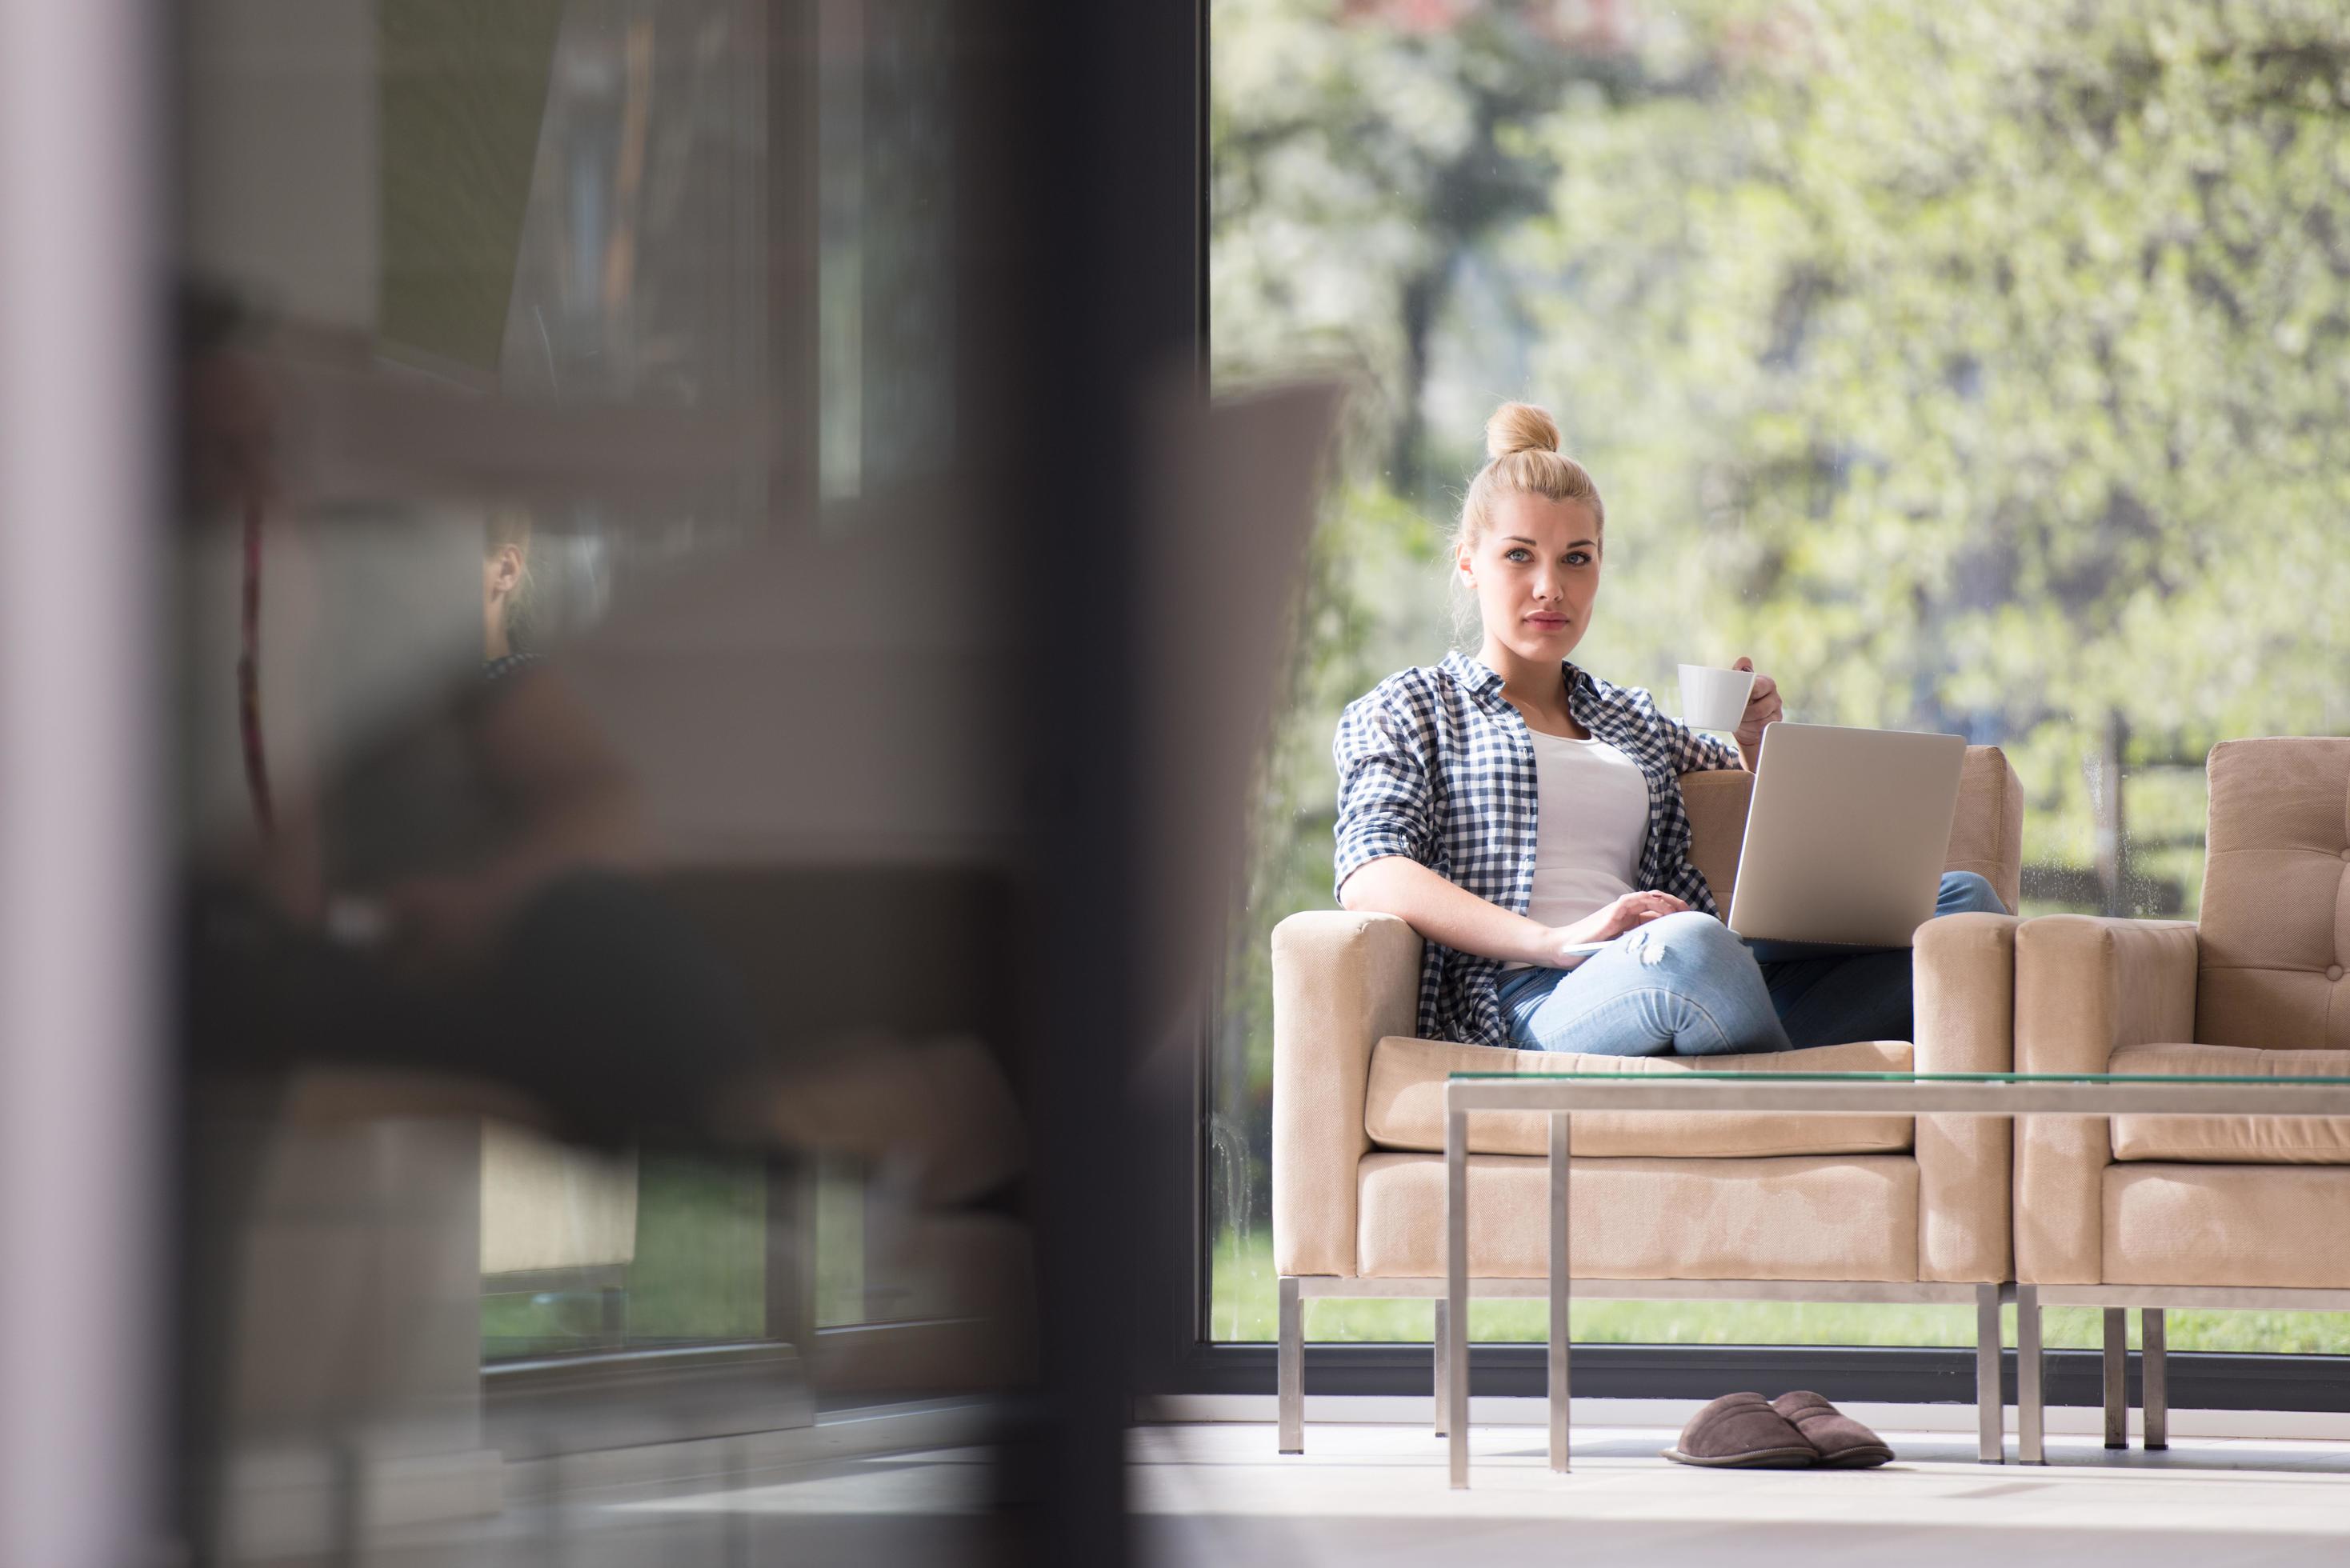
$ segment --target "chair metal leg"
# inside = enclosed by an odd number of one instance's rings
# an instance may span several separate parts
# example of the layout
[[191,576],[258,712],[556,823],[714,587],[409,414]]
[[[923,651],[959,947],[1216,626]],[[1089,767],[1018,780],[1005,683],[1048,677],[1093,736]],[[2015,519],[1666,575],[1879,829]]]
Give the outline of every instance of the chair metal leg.
[[1446,1373],[1449,1307],[1445,1299],[1439,1297],[1433,1303],[1432,1358],[1434,1368],[1434,1435],[1440,1438],[1448,1435]]
[[2104,1446],[2109,1449],[2127,1449],[2126,1349],[2127,1312],[2126,1308],[2106,1308],[2103,1313],[2103,1391],[2105,1436]]
[[1303,1355],[1302,1305],[1299,1280],[1294,1276],[1282,1276],[1279,1281],[1277,1372],[1278,1449],[1284,1454],[1303,1453]]
[[2167,1353],[2165,1319],[2162,1308],[2141,1309],[2143,1436],[2144,1448],[2150,1451],[2167,1449]]
[[2018,1283],[2016,1291],[2018,1334],[2019,1463],[2044,1465],[2044,1403],[2043,1376],[2042,1324],[2036,1286]]
[[1570,1115],[1557,1112],[1550,1117],[1548,1149],[1549,1186],[1547,1388],[1550,1469],[1555,1472],[1566,1473],[1570,1461],[1570,1304],[1571,1284],[1570,1217]]
[[1469,1404],[1471,1371],[1466,1338],[1468,1309],[1467,1177],[1467,1112],[1446,1110],[1446,1214],[1445,1235],[1448,1312],[1445,1353],[1449,1365],[1446,1383],[1448,1464],[1451,1488],[1461,1490],[1469,1486]]
[[1982,1282],[1977,1286],[1976,1368],[1977,1383],[1979,1461],[1987,1464],[2002,1463],[2004,1459],[2004,1425],[2001,1377],[2002,1339],[2001,1312],[2001,1285]]

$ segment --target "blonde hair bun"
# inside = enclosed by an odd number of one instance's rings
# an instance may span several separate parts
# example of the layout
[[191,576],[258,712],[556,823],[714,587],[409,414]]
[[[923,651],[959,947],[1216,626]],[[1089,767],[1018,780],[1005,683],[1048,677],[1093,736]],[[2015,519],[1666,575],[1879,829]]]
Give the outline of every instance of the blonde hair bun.
[[1530,403],[1512,402],[1501,405],[1488,420],[1485,433],[1487,456],[1492,459],[1504,458],[1522,452],[1535,451],[1556,452],[1561,449],[1561,436],[1555,421],[1548,410]]
[[1594,479],[1582,465],[1560,451],[1560,429],[1547,410],[1534,405],[1512,401],[1498,408],[1486,422],[1486,441],[1489,461],[1472,476],[1464,497],[1454,544],[1473,545],[1489,532],[1494,504],[1506,495],[1529,493],[1553,501],[1572,501],[1589,505],[1596,524],[1605,526],[1605,508]]

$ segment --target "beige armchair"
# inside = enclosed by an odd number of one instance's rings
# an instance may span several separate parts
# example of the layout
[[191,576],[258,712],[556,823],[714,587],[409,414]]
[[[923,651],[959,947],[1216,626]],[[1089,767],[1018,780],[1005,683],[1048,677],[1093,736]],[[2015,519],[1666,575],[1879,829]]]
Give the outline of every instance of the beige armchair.
[[[2019,1071],[2176,1075],[2350,1075],[2350,739],[2264,739],[2223,742],[2210,753],[2208,854],[2199,924],[2051,916],[2024,923],[2016,939],[2016,1048]],[[2034,1352],[2039,1308],[2058,1303],[2104,1307],[2106,1444],[2126,1447],[2126,1312],[2143,1309],[2145,1444],[2166,1446],[2163,1307],[2350,1310],[2350,1240],[2339,1220],[2350,1208],[2350,1118],[2029,1117],[2019,1133],[2015,1195],[2019,1343]],[[2021,1458],[2041,1458],[2037,1377],[2022,1378]]]
[[[1916,1040],[1862,1043],[1767,1055],[1637,1059],[1509,1051],[1413,1039],[1421,939],[1403,920],[1382,915],[1315,910],[1288,918],[1273,933],[1274,1007],[1273,1229],[1280,1295],[1280,1449],[1303,1451],[1303,1299],[1441,1297],[1443,1290],[1442,1087],[1451,1071],[2004,1071],[2011,1064],[2014,919],[1969,914],[1934,921],[1919,934]],[[1983,1457],[1998,1458],[1999,1292],[2010,1276],[2010,1127],[1995,1118],[1585,1115],[1574,1118],[1573,1273],[1578,1296],[1973,1303],[1978,1307],[1979,1377],[1989,1379]],[[1544,1117],[1494,1112],[1471,1118],[1469,1261],[1473,1295],[1539,1295],[1548,1269]],[[1968,752],[1947,867],[1983,874],[2012,909],[2020,883],[2021,789],[2002,752],[1979,746]],[[1685,776],[1695,864],[1728,907],[1752,780],[1739,771]]]

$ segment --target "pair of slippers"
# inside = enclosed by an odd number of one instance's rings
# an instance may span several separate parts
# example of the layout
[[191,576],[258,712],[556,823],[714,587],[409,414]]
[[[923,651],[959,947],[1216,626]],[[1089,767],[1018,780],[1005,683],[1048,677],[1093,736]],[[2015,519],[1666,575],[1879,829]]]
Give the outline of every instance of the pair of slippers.
[[1892,1451],[1875,1433],[1838,1410],[1817,1393],[1794,1390],[1771,1402],[1753,1392],[1732,1393],[1705,1405],[1685,1427],[1675,1448],[1662,1450],[1662,1457],[1680,1463],[1711,1468],[1872,1468],[1892,1459]]

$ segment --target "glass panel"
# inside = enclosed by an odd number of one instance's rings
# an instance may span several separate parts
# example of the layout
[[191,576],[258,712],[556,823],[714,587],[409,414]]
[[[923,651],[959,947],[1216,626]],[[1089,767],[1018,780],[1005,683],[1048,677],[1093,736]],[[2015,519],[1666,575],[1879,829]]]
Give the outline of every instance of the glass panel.
[[[189,184],[182,260],[191,432],[180,717],[186,743],[185,829],[203,898],[266,929],[255,954],[205,950],[197,966],[385,1021],[322,1056],[582,1083],[745,1031],[730,1008],[810,917],[936,907],[1001,882],[1003,793],[957,786],[942,828],[906,780],[976,779],[992,763],[968,740],[946,765],[844,746],[845,805],[798,764],[737,741],[790,722],[846,728],[828,658],[892,659],[854,598],[881,580],[838,536],[855,513],[957,464],[955,31],[944,0],[522,0],[485,8],[442,0],[206,0],[188,26]],[[827,1164],[807,1228],[776,1215],[758,1164],[497,1142],[484,1147],[483,1351],[493,1358],[763,1338],[792,1314],[767,1298],[770,1231],[795,1244],[827,1325],[962,1312],[946,1293],[1005,1262],[966,1241],[962,1275],[915,1267],[940,1240],[891,1230],[907,1179]],[[792,1050],[886,1013],[910,1033],[974,1026],[961,1004],[993,992],[956,973],[938,992],[903,983],[884,1004],[758,996],[753,1027]],[[923,620],[931,659],[982,628],[990,597],[930,550],[889,577],[893,614]],[[530,976],[509,962],[516,922],[569,909],[583,923],[548,939],[570,956]],[[669,939],[588,961],[574,939],[610,939],[608,898]],[[637,1035],[600,1062],[596,1026],[639,1003]],[[778,534],[823,541],[829,558],[778,566]],[[445,951],[410,953],[407,939],[445,914]],[[757,557],[764,574],[732,585],[711,563]],[[255,1030],[203,1040],[246,1062]],[[922,594],[960,602],[959,617],[914,615]],[[687,1077],[646,1073],[648,1101]],[[963,926],[932,943],[959,962]]]
[[[2003,747],[2025,786],[2022,911],[2192,917],[2200,905],[2205,751],[2223,735],[2341,732],[2350,722],[2348,602],[2340,364],[2350,325],[2350,256],[2340,244],[2350,126],[2297,43],[2319,9],[2288,6],[2228,19],[2157,0],[2079,13],[2012,0],[1953,8],[1919,0],[1557,5],[1495,0],[1218,0],[1211,6],[1211,349],[1222,384],[1341,364],[1365,386],[1329,491],[1285,726],[1256,799],[1257,852],[1211,1048],[1211,1334],[1269,1337],[1269,931],[1289,912],[1331,905],[1332,733],[1338,710],[1390,671],[1475,642],[1475,606],[1448,601],[1445,541],[1494,404],[1521,396],[1548,407],[1607,498],[1607,587],[1578,662],[1672,702],[1673,664],[1751,655],[1781,682],[1791,719],[1949,732]],[[1632,1336],[1938,1343],[1932,1314],[1634,1303],[1600,1309]],[[1325,1301],[1310,1308],[1309,1333],[1377,1335],[1421,1310]]]
[[[195,1044],[205,1069],[401,1065],[538,1077],[549,1059],[580,1062],[575,1083],[598,1075],[597,1009],[671,1014],[699,957],[652,888],[642,731],[612,721],[611,681],[579,681],[575,645],[691,561],[760,533],[770,512],[769,191],[789,150],[770,154],[765,7],[738,0],[528,0],[488,8],[430,0],[304,5],[221,0],[193,8],[187,33],[188,200],[181,260],[189,452],[179,698],[203,999]],[[496,1141],[484,1145],[482,1345],[490,1355],[750,1337],[765,1332],[764,1190],[755,1172],[650,1156],[624,1163]],[[609,1137],[563,1106],[567,1130]],[[585,955],[635,928],[600,964]]]
[[[161,1140],[187,1233],[172,1353],[186,1379],[172,1467],[189,1508],[292,1553],[361,1555],[367,1521],[335,1499],[429,1469],[461,1503],[499,1453],[554,1471],[560,1454],[686,1444],[809,1423],[826,1402],[1002,1395],[1035,1382],[1034,1055],[1059,1050],[1036,1002],[1040,931],[1082,880],[1052,846],[1118,826],[1044,813],[1025,699],[1069,551],[1042,578],[1021,565],[1055,514],[1036,432],[1077,375],[1087,410],[1127,408],[1163,328],[1096,356],[1071,294],[1038,295],[1055,261],[1191,228],[1191,174],[1118,181],[1069,150],[1151,143],[1128,109],[1153,89],[1188,113],[1198,64],[1189,49],[1138,51],[1139,20],[1072,34],[1047,13],[910,0],[191,0],[157,33],[123,31],[114,93],[140,105],[109,180],[171,229],[169,334],[109,290],[72,316],[96,362],[162,345],[172,357],[123,418],[74,434],[168,509],[92,639],[150,624],[169,652],[161,742],[174,770],[169,898],[175,1137]],[[492,1531],[540,1547],[570,1532],[557,1496]],[[1144,453],[1088,440],[1121,494]],[[1182,306],[1191,252],[1178,245],[1153,289]],[[899,1523],[951,1552],[925,1498]],[[83,389],[59,333],[56,385]]]

